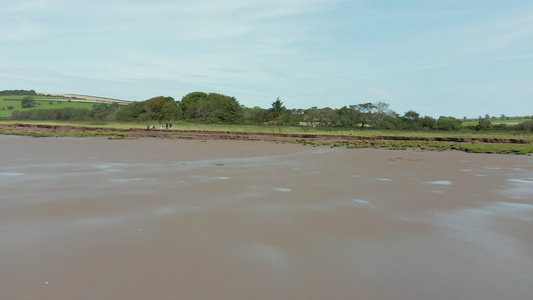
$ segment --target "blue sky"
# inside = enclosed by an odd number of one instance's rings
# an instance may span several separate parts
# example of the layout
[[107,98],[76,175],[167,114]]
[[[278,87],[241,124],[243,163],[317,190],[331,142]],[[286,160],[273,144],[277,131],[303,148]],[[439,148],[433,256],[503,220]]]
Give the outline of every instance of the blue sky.
[[4,3],[0,8],[0,89],[33,89],[39,92],[81,94],[140,101],[159,95],[172,96],[177,100],[192,91],[214,92],[236,97],[241,104],[266,108],[279,96],[287,108],[333,107],[378,101],[389,103],[391,109],[401,114],[411,109],[428,116],[475,117],[489,115],[533,115],[533,2],[514,0],[505,1],[479,0],[391,1],[337,0],[175,0],[20,0]]

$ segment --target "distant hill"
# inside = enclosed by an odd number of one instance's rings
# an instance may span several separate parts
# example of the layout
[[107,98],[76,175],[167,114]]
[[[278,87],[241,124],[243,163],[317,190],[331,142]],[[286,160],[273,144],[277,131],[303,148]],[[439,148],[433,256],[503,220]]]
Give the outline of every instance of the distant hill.
[[[64,98],[66,99],[64,101],[78,102],[93,103],[103,103],[110,104],[117,103],[120,105],[127,105],[134,101],[116,99],[101,97],[83,95],[73,94],[66,94],[46,93],[42,93],[38,92],[36,96],[44,96]],[[57,98],[53,101],[60,101],[62,100]]]
[[[0,91],[0,119],[10,119],[15,111],[23,112],[31,110],[43,110],[72,108],[75,109],[93,109],[95,104],[117,104],[120,106],[126,106],[134,101],[131,101],[116,99],[92,96],[72,94],[44,93],[39,93],[32,90],[6,90],[4,91]],[[23,107],[22,103],[25,98],[30,98],[33,103],[30,107]]]

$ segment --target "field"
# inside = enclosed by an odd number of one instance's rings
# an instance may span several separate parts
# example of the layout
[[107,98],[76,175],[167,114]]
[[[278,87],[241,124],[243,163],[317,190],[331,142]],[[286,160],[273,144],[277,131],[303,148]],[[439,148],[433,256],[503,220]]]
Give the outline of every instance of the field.
[[[490,119],[492,125],[504,124],[509,125],[514,125],[525,122],[529,121],[533,121],[533,119],[531,118],[517,117],[510,117],[508,118],[494,118]],[[478,120],[467,120],[462,123],[463,126],[474,126],[478,125]]]
[[76,95],[50,94],[32,96],[36,103],[35,107],[27,108],[21,108],[21,100],[29,95],[6,95],[0,96],[0,118],[7,118],[11,117],[12,112],[16,110],[21,111],[39,109],[51,109],[74,108],[83,108],[92,109],[95,103],[112,103],[116,102],[123,105],[129,103],[129,101],[104,98]]

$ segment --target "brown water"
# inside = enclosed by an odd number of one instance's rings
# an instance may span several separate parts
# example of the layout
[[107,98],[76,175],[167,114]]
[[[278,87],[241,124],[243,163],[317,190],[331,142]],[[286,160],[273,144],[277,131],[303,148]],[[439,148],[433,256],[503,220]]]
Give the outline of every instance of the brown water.
[[151,139],[120,140],[0,136],[0,299],[376,299],[531,299],[533,294],[533,158],[528,156],[466,154],[459,152],[436,152],[338,149],[262,142],[164,140]]

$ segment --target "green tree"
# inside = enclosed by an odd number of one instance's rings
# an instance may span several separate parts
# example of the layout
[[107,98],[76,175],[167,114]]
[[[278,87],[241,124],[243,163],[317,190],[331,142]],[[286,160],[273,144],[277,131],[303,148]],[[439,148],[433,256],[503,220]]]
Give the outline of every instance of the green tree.
[[482,118],[478,120],[478,124],[476,125],[475,129],[479,131],[480,130],[488,130],[492,128],[492,124],[490,119],[488,118]]
[[433,118],[429,116],[425,116],[419,119],[419,121],[420,127],[423,129],[434,129],[434,128],[436,124],[436,120]]
[[244,113],[244,117],[243,117],[245,122],[251,124],[261,124],[265,122],[265,118],[266,110],[258,106],[256,106],[252,108],[242,107]]
[[33,96],[26,96],[28,97],[24,97],[21,101],[21,107],[24,108],[30,108],[34,106],[35,106],[35,101]]
[[154,120],[159,122],[172,119],[176,116],[177,108],[176,104],[173,98],[171,97],[157,96],[159,97],[154,97],[143,102],[142,101],[143,113],[141,113],[145,115],[145,120],[141,120],[143,121]]
[[125,106],[120,108],[115,114],[114,118],[118,121],[129,122],[137,120],[139,116],[143,113],[143,106],[142,102],[133,102]]
[[178,113],[180,118],[186,120],[194,120],[198,119],[197,110],[199,101],[207,97],[207,94],[203,92],[193,92],[184,96],[178,105]]
[[317,107],[312,107],[310,108],[305,110],[304,113],[304,117],[303,115],[304,122],[306,122],[310,127],[314,127],[315,125],[319,120],[319,111]]
[[181,118],[192,121],[200,121],[206,123],[227,123],[231,124],[244,122],[244,110],[237,100],[233,97],[215,93],[211,93],[207,94],[202,92],[195,92],[184,96],[178,106],[178,112]]
[[375,112],[376,106],[370,102],[362,104],[359,104],[355,106],[357,110],[361,113],[360,124],[361,128],[363,128],[368,124],[371,122],[372,117],[374,110]]
[[348,106],[350,107],[344,106],[336,111],[337,113],[337,119],[336,117],[337,123],[335,124],[339,127],[346,128],[353,128],[358,126],[359,121],[361,118],[361,114],[356,108],[356,106],[352,105]]
[[461,129],[461,125],[462,121],[459,120],[452,117],[446,117],[442,116],[436,121],[435,128],[435,129],[439,130],[452,131],[456,131]]
[[278,120],[278,119],[286,109],[279,97],[271,104],[271,107],[268,111],[267,117],[268,121],[274,121],[277,123],[281,120]]

